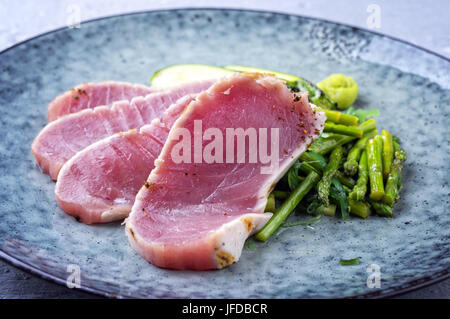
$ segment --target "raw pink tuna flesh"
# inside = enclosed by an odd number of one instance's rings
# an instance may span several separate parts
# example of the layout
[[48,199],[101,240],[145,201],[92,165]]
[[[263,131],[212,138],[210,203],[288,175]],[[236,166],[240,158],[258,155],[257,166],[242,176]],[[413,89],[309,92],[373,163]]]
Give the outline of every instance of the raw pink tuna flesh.
[[109,222],[123,219],[128,216],[134,202],[135,197],[139,190],[154,167],[154,160],[158,157],[167,138],[171,126],[194,97],[194,95],[188,95],[181,98],[164,112],[162,120],[154,119],[152,123],[143,126],[138,130],[132,130],[122,133],[115,134],[92,144],[79,152],[64,164],[59,174],[55,189],[56,199],[61,208],[67,213],[77,218],[82,222],[88,224]]
[[144,125],[161,116],[166,109],[179,98],[192,93],[198,93],[210,87],[212,81],[196,82],[179,86],[163,91],[150,94],[145,97],[136,97],[129,101],[117,101],[111,107],[105,106],[98,106],[92,109],[86,109],[76,113],[66,115],[46,125],[32,143],[31,149],[36,161],[44,173],[48,173],[52,179],[56,180],[62,165],[79,151],[92,144],[115,133],[127,131],[134,128],[138,129]]
[[[205,270],[225,267],[239,259],[246,238],[261,228],[270,218],[272,214],[264,212],[268,194],[276,183],[313,140],[321,134],[325,119],[325,115],[310,106],[306,95],[291,94],[284,83],[272,77],[255,78],[247,75],[236,74],[217,82],[211,88],[197,96],[175,123],[148,179],[137,195],[130,215],[126,220],[126,233],[130,243],[137,253],[154,265],[165,268]],[[279,169],[272,175],[261,174],[260,168],[267,165],[259,162],[252,164],[248,163],[248,145],[246,149],[246,163],[236,164],[207,163],[177,164],[172,160],[171,153],[178,141],[177,129],[185,128],[193,135],[194,120],[202,120],[203,132],[208,128],[219,128],[226,137],[225,128],[278,128],[280,139],[278,147],[279,155]],[[203,140],[203,148],[210,142]]]
[[117,101],[127,100],[128,101],[137,96],[145,96],[158,90],[144,85],[121,82],[105,81],[107,82],[93,82],[80,84],[72,89],[63,93],[50,102],[48,109],[48,122],[53,121],[66,114],[75,113],[84,109],[94,108],[94,107],[103,105],[110,106]]

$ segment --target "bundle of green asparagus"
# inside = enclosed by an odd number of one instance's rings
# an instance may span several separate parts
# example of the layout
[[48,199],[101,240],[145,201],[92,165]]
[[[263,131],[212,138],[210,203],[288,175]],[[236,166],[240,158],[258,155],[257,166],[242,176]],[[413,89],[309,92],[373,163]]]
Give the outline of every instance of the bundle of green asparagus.
[[[326,215],[335,216],[338,207],[343,220],[350,218],[350,214],[366,219],[372,212],[385,217],[392,217],[392,209],[395,203],[399,198],[399,192],[402,186],[401,173],[403,163],[406,159],[406,152],[401,148],[399,139],[384,129],[378,134],[376,121],[372,119],[366,119],[378,113],[372,110],[357,112],[352,107],[345,112],[323,109],[327,118],[323,134],[318,138],[289,170],[269,197],[269,204],[265,210],[275,212],[272,218],[255,236],[256,240],[265,241],[280,227],[288,225],[285,220],[294,211],[303,211],[315,217],[297,223],[303,226],[318,220],[318,216]],[[280,206],[275,205],[282,201]]]

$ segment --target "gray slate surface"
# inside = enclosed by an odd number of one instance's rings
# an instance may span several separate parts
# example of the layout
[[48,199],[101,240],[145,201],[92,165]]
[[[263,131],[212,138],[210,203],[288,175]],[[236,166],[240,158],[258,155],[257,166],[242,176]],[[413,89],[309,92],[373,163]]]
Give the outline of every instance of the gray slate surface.
[[[14,267],[0,260],[0,280],[2,287],[0,291],[0,298],[83,298],[101,298],[76,289],[70,289],[64,286],[60,285],[44,280]],[[439,283],[417,290],[399,295],[393,298],[408,298],[413,299],[436,298],[443,298],[450,299],[450,278]]]

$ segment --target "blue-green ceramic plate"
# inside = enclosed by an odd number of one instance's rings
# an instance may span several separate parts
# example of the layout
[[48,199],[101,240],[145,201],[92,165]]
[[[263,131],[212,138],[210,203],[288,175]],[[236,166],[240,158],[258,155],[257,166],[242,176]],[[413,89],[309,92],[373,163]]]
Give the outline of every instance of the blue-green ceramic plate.
[[[81,289],[108,296],[127,297],[289,298],[322,297],[386,296],[447,277],[450,263],[449,158],[450,61],[419,48],[387,37],[350,27],[309,18],[276,13],[235,10],[194,9],[147,12],[118,16],[82,23],[79,29],[62,29],[48,33],[15,46],[0,53],[0,256],[43,277],[65,284],[69,274],[68,265],[79,265],[81,272]],[[147,83],[155,70],[175,63],[238,64],[262,67],[303,76],[316,82],[333,73],[345,73],[355,78],[361,88],[356,107],[381,109],[378,125],[400,137],[408,154],[408,161],[404,169],[404,188],[393,219],[372,216],[366,220],[355,218],[343,222],[338,218],[325,218],[312,226],[285,229],[267,242],[244,252],[239,262],[221,271],[170,271],[154,267],[138,256],[130,247],[120,223],[90,226],[78,223],[59,209],[54,197],[54,183],[37,168],[30,151],[30,143],[46,123],[47,104],[58,94],[86,81],[114,80]],[[380,266],[381,288],[369,288],[367,267],[373,264]],[[358,266],[341,266],[338,260],[360,257]]]

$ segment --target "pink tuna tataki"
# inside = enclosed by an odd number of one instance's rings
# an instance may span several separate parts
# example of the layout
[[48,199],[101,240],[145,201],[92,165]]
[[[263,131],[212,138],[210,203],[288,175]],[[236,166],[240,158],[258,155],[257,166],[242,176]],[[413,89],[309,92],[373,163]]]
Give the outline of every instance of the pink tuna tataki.
[[158,90],[142,85],[123,82],[105,81],[107,82],[93,82],[80,84],[72,89],[63,93],[50,102],[48,109],[48,121],[51,122],[64,115],[75,113],[82,110],[104,105],[109,107],[115,102],[124,100],[128,101],[137,96],[145,96]]
[[43,172],[48,174],[55,181],[63,164],[78,152],[90,145],[113,134],[139,128],[156,118],[160,118],[165,110],[178,99],[188,94],[201,92],[211,86],[212,81],[206,82],[196,82],[175,87],[159,92],[150,94],[145,97],[136,97],[129,101],[121,101],[113,103],[112,107],[100,106],[64,116],[46,125],[32,143],[31,149],[37,163],[41,168]]
[[193,94],[181,98],[164,112],[162,120],[154,119],[151,124],[144,125],[138,130],[132,130],[122,133],[118,133],[94,143],[79,152],[64,164],[59,174],[55,189],[56,199],[61,208],[67,213],[77,218],[82,222],[87,224],[98,223],[104,223],[123,219],[129,215],[137,193],[154,167],[154,161],[159,155],[169,133],[169,129],[181,113],[194,98]]
[[[237,261],[240,257],[245,240],[262,227],[271,217],[271,213],[264,213],[268,195],[275,184],[315,138],[321,134],[325,119],[324,114],[308,104],[307,94],[291,94],[284,83],[272,77],[259,77],[236,74],[217,82],[208,90],[198,95],[172,126],[167,140],[146,182],[137,195],[130,215],[126,220],[126,233],[130,243],[137,253],[154,265],[165,268],[202,270],[223,268]],[[179,132],[186,131],[193,135],[196,121],[201,121],[203,133],[209,129],[218,129],[226,137],[226,128],[261,129],[268,128],[278,130],[280,139],[278,143],[270,143],[272,137],[268,138],[266,147],[279,154],[276,170],[271,174],[261,174],[261,168],[268,166],[259,160],[253,164],[249,160],[240,163],[234,162],[180,162],[172,157],[179,144]],[[250,159],[250,147],[245,148],[245,158]],[[203,140],[201,145],[203,149],[212,141]],[[193,137],[189,145],[193,150],[196,146]]]

